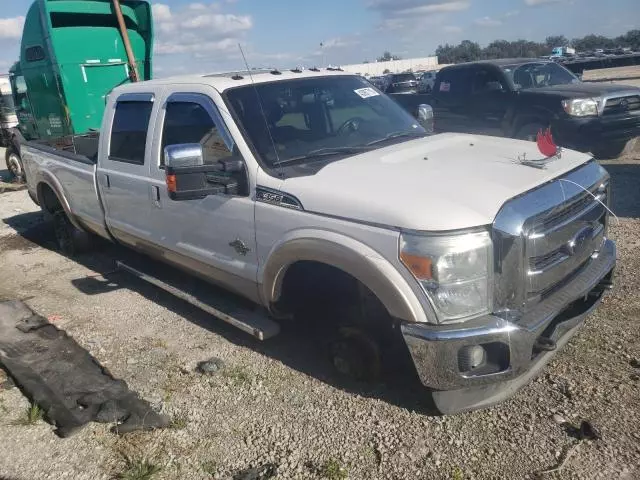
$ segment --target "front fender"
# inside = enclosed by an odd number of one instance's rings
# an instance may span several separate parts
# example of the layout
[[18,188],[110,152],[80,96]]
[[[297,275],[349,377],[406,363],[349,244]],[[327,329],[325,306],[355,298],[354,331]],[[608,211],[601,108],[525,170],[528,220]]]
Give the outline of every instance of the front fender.
[[299,261],[312,261],[329,265],[339,269],[357,279],[374,293],[392,317],[411,322],[427,322],[427,315],[410,287],[397,269],[377,252],[366,245],[350,237],[333,232],[305,229],[291,232],[273,247],[262,272],[261,293],[266,305],[272,305],[280,298],[283,281],[289,267]]

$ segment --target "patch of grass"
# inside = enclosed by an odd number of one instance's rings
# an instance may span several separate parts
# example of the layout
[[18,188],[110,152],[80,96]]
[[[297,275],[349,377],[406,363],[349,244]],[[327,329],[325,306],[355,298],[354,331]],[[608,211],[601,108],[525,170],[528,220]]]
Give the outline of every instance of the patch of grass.
[[252,376],[245,367],[237,366],[226,368],[222,371],[223,377],[232,381],[236,385],[242,385],[250,383],[252,380]]
[[17,419],[15,423],[18,425],[33,425],[44,419],[44,411],[38,405],[34,403],[27,407],[21,417]]
[[209,460],[201,463],[201,467],[204,472],[208,475],[210,476],[214,476],[217,472],[217,462],[213,460]]
[[186,427],[188,423],[188,416],[185,414],[178,414],[174,416],[173,417],[169,424],[169,428],[179,430],[186,428]]
[[136,457],[131,457],[125,456],[125,466],[124,470],[116,475],[117,480],[149,480],[151,479],[162,470],[162,467],[156,464],[152,461],[148,459]]
[[322,477],[328,480],[346,480],[348,477],[348,473],[347,469],[340,464],[337,460],[333,459],[329,459],[322,465],[319,472]]
[[452,473],[452,480],[464,480],[464,476],[463,471],[459,468],[461,467],[455,467]]
[[165,340],[161,339],[154,339],[152,343],[152,347],[158,348],[162,348],[166,349],[168,348],[168,344]]

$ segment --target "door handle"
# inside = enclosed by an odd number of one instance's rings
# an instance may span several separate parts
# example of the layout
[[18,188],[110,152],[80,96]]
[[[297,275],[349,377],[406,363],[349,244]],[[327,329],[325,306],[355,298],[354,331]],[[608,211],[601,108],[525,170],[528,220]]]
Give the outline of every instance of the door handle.
[[159,207],[161,206],[160,199],[160,190],[159,186],[152,185],[152,195],[153,201],[155,206]]
[[105,173],[105,186],[108,190],[109,189],[111,185],[110,184],[110,180],[109,175],[106,175]]

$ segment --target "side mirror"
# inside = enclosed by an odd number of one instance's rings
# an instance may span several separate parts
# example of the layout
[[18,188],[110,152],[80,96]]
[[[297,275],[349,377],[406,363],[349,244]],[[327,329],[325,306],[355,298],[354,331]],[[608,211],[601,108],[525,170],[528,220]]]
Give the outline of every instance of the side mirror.
[[227,160],[222,160],[214,164],[204,164],[204,157],[202,145],[198,144],[179,144],[165,147],[164,153],[166,182],[169,197],[173,200],[185,200],[202,199],[209,195],[224,194],[238,194],[238,181],[233,174],[244,171],[244,162],[240,159],[233,157]]
[[424,104],[420,104],[418,107],[416,117],[419,123],[427,132],[432,133],[434,132],[434,114],[433,109],[430,105]]
[[204,165],[204,158],[203,149],[201,144],[179,144],[166,146],[164,152],[165,166],[168,168],[173,168],[196,167]]

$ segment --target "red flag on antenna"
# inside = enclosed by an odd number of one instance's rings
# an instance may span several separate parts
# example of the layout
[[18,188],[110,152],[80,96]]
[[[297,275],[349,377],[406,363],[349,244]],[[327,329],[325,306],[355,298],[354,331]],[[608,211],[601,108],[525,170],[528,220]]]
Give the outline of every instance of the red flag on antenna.
[[540,152],[546,157],[551,157],[557,155],[558,151],[558,148],[553,139],[550,128],[547,128],[544,132],[541,130],[538,132],[536,141]]

